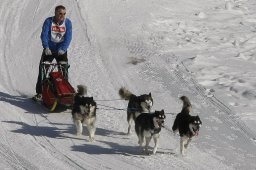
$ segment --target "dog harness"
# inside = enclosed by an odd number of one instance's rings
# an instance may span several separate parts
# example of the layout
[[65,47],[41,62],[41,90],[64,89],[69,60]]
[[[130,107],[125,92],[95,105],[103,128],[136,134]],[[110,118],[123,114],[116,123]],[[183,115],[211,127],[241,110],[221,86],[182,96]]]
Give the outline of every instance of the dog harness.
[[151,136],[152,136],[159,133],[161,131],[161,127],[157,128],[154,128],[154,130],[151,130]]

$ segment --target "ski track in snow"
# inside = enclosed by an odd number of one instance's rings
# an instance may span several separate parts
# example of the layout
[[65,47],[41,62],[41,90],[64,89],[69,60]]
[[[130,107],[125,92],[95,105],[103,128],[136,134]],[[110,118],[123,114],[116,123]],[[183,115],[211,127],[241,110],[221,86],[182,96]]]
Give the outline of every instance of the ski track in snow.
[[[70,16],[73,20],[74,38],[70,53],[71,75],[76,75],[71,81],[74,87],[78,84],[84,84],[88,87],[89,95],[95,97],[98,103],[119,108],[126,108],[127,101],[113,101],[119,97],[117,93],[120,86],[125,85],[133,92],[137,94],[151,91],[155,99],[154,109],[159,110],[164,108],[165,112],[178,113],[180,109],[181,103],[177,103],[178,97],[185,94],[192,101],[193,109],[193,114],[199,114],[203,122],[203,126],[198,138],[193,139],[187,155],[183,158],[178,155],[179,139],[169,131],[175,115],[167,115],[167,130],[163,129],[160,140],[160,144],[157,154],[149,156],[142,155],[138,149],[137,138],[134,133],[129,136],[125,135],[127,126],[125,111],[97,110],[97,122],[96,141],[89,143],[86,129],[83,136],[74,136],[75,130],[71,119],[70,110],[63,113],[49,113],[41,106],[33,103],[27,97],[27,89],[33,86],[22,88],[18,86],[17,80],[12,79],[17,73],[12,69],[17,65],[18,71],[24,71],[25,62],[16,56],[13,44],[17,37],[20,22],[24,20],[22,13],[26,12],[32,2],[34,7],[32,23],[43,23],[44,16],[37,16],[42,13],[46,5],[38,1],[29,1],[25,2],[4,0],[0,9],[5,30],[0,30],[1,35],[4,40],[4,44],[0,42],[1,54],[1,75],[2,81],[0,87],[0,106],[4,105],[2,113],[6,113],[12,108],[11,112],[15,117],[4,115],[1,121],[0,163],[7,169],[59,169],[112,169],[228,169],[236,169],[255,168],[256,151],[255,146],[255,134],[242,123],[236,119],[233,111],[214,96],[208,94],[205,88],[198,83],[180,59],[173,54],[163,54],[159,46],[153,46],[143,41],[145,37],[129,34],[129,25],[140,21],[132,21],[133,14],[123,19],[114,16],[124,8],[126,13],[138,10],[132,2],[129,7],[127,1],[115,0],[109,2],[85,1],[86,7],[78,1],[65,2],[70,11]],[[97,25],[94,20],[91,7],[99,7],[108,11],[100,13],[95,18],[105,15],[108,21],[101,19],[106,23],[116,23],[118,19],[119,29],[108,34],[118,33],[118,37],[108,38],[100,35],[100,28],[96,29]],[[36,63],[28,64],[28,70],[34,70],[26,76],[25,81],[36,77],[39,57]],[[27,34],[30,39],[38,39],[41,27],[37,25]],[[49,6],[54,6],[63,1],[44,1]],[[27,46],[33,56],[40,56],[41,51],[35,52]],[[159,36],[151,35],[152,40],[157,44]],[[11,138],[22,138],[24,145]],[[24,58],[29,52],[22,53],[23,48],[18,50]],[[81,8],[88,12],[86,17],[82,13]],[[31,153],[35,155],[22,155],[22,152]],[[7,6],[16,10],[3,9]],[[160,99],[171,98],[169,102]],[[15,27],[10,32],[10,26]],[[175,101],[174,107],[170,101]],[[101,80],[110,80],[102,83]]]
[[[206,136],[203,142],[197,141],[201,146],[206,145],[206,149],[210,142],[211,143],[211,147],[216,149],[214,149],[216,153],[222,152],[226,149],[231,150],[235,156],[240,155],[242,157],[233,157],[227,154],[230,158],[226,157],[228,163],[233,161],[237,163],[235,167],[237,166],[243,170],[244,159],[247,159],[246,162],[251,163],[256,158],[254,154],[255,152],[253,140],[256,135],[241,122],[234,118],[233,111],[222,103],[217,99],[213,96],[208,97],[206,94],[206,90],[197,83],[190,74],[186,68],[183,64],[176,61],[176,56],[168,56],[163,60],[171,63],[170,67],[159,67],[159,65],[165,66],[162,60],[166,56],[163,56],[156,61],[157,56],[154,53],[142,46],[134,45],[131,49],[131,53],[138,56],[147,56],[153,60],[151,63],[151,60],[143,65],[142,71],[146,76],[143,77],[143,79],[149,82],[157,82],[167,90],[165,91],[171,92],[172,96],[180,96],[185,94],[193,101],[195,105],[194,112],[198,114],[203,120],[203,127],[207,130],[203,130],[201,134]],[[215,126],[223,128],[221,134],[214,132],[214,125],[212,122],[217,123]],[[252,145],[252,147],[247,150],[238,149],[234,149],[241,145]],[[224,147],[226,144],[226,148],[220,148],[213,144],[217,142],[221,142]],[[203,117],[206,112],[214,113],[213,114],[212,118]],[[197,102],[198,103],[202,103],[204,106],[198,106]],[[223,129],[227,129],[227,131],[223,133]],[[214,119],[220,120],[216,122]],[[232,142],[236,140],[235,144]],[[251,168],[252,168],[256,165],[254,164]],[[201,107],[207,107],[205,108],[199,108]],[[208,152],[205,149],[204,152]],[[225,140],[222,138],[225,137]],[[217,129],[215,131],[219,130]]]

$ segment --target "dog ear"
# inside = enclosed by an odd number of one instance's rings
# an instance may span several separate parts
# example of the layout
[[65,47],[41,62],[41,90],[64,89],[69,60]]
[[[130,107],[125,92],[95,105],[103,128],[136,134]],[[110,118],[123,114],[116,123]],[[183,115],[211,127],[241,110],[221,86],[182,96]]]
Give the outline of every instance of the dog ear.
[[151,96],[151,91],[149,94],[150,98]]
[[164,113],[164,109],[163,109],[160,111]]

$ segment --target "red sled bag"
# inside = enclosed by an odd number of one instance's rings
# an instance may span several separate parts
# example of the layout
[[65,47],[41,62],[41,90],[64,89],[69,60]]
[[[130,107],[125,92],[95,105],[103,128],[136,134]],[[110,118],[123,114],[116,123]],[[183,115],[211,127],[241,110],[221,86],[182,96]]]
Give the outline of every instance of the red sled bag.
[[52,111],[54,110],[56,106],[53,106],[58,104],[56,103],[57,101],[53,91],[53,87],[51,81],[50,83],[49,79],[47,79],[43,82],[42,87],[42,94],[43,104]]
[[63,76],[61,72],[52,72],[48,75],[50,75],[50,78],[46,81],[43,84],[43,91],[42,89],[43,100],[44,104],[53,111],[55,108],[57,104],[70,105],[74,104],[73,103],[73,99],[75,92],[74,88],[70,85],[70,84]]
[[60,103],[65,104],[72,104],[73,100],[73,97],[75,93],[75,91],[74,89],[70,84],[63,76],[61,72],[51,72],[50,75],[51,82],[53,83],[53,87],[55,91],[54,92],[57,98],[58,97],[60,99]]
[[75,92],[75,90],[74,89],[66,79],[64,79],[63,74],[62,76],[61,72],[51,72],[50,75],[51,80],[54,85],[56,92],[57,96],[60,97],[69,96],[74,94]]

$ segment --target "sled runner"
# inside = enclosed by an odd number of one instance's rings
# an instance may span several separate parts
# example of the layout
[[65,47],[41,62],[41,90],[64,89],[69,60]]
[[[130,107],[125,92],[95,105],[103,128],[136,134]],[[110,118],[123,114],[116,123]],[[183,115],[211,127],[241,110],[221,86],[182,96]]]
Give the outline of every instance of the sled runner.
[[67,63],[65,62],[59,63],[61,64],[45,62],[41,64],[42,70],[42,103],[52,112],[56,109],[57,105],[67,106],[71,106],[73,103],[73,99],[75,92],[74,88],[71,85],[68,81],[67,76]]

